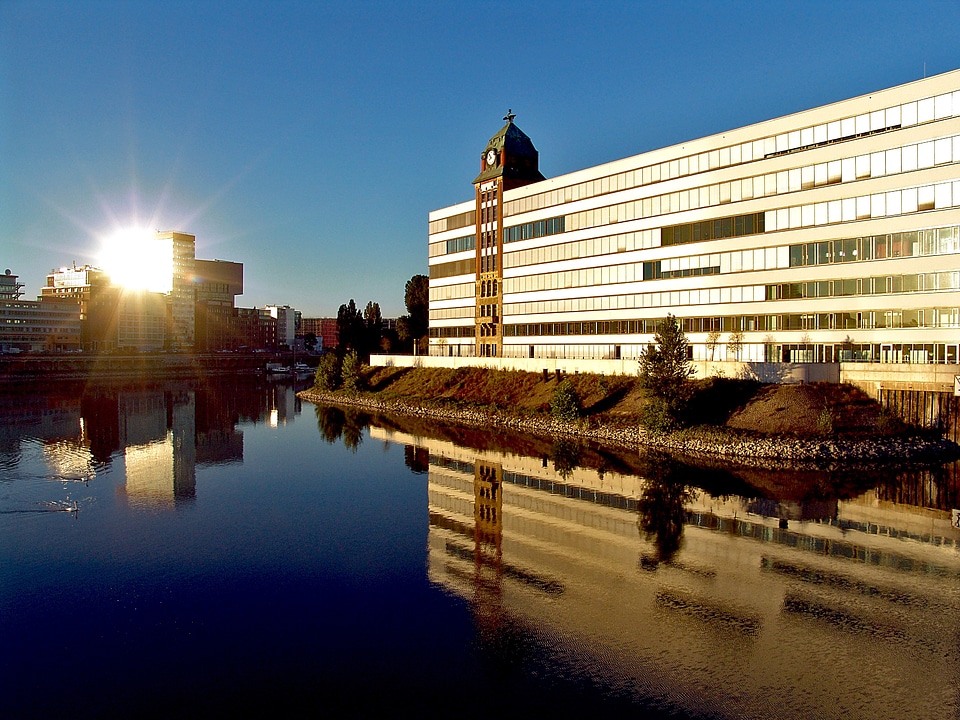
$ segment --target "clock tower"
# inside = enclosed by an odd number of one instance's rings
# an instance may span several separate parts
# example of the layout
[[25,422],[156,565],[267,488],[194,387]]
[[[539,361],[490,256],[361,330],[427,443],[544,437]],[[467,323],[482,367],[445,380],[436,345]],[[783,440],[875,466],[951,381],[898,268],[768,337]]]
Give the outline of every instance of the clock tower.
[[538,153],[529,137],[513,123],[515,115],[508,110],[503,128],[489,140],[481,156],[481,172],[474,181],[476,192],[476,312],[475,317],[476,355],[486,357],[501,357],[503,332],[502,304],[503,266],[502,260],[504,233],[503,220],[503,192],[545,179],[538,169]]

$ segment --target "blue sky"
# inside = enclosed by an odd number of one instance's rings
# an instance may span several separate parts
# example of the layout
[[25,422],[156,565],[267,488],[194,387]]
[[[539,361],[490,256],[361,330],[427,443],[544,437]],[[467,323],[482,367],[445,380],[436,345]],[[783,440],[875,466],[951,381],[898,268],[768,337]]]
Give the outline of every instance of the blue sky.
[[0,266],[20,275],[29,299],[39,294],[47,272],[62,265],[97,261],[101,238],[119,227],[137,225],[196,234],[198,257],[243,262],[246,288],[239,305],[290,304],[310,316],[335,316],[340,303],[378,301],[385,316],[402,314],[404,282],[414,274],[427,272],[426,237],[428,211],[471,198],[481,152],[509,107],[540,152],[541,171],[548,177],[921,78],[960,67],[960,2],[490,2],[39,2],[0,0]]

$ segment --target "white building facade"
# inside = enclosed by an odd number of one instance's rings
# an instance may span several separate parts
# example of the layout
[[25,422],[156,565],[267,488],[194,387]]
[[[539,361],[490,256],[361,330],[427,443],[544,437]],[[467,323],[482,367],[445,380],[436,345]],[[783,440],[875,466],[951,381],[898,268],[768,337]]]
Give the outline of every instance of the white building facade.
[[474,199],[429,214],[430,355],[524,358],[623,359],[637,357],[653,338],[657,323],[670,313],[679,319],[697,360],[957,363],[960,340],[960,70],[545,180],[534,168],[518,183],[498,180],[509,172],[509,138],[521,136],[511,116],[484,151]]

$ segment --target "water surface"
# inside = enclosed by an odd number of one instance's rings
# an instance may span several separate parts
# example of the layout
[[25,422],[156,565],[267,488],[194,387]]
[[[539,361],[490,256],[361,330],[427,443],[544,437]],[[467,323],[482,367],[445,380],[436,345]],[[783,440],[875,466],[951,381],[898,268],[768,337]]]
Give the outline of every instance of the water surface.
[[960,711],[960,532],[952,527],[951,509],[960,507],[956,466],[906,472],[773,474],[687,467],[665,457],[613,452],[571,442],[512,437],[302,404],[290,385],[245,376],[195,384],[124,384],[6,389],[0,404],[0,678],[7,717],[120,717],[188,714],[476,717],[527,712],[567,717],[592,712],[638,717],[957,718]]

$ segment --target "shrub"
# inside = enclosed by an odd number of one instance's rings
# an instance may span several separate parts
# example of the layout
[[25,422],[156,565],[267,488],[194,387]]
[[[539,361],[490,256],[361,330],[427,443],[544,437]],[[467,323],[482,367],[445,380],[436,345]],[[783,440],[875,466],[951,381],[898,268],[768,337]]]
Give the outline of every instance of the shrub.
[[559,383],[554,392],[550,405],[551,416],[558,420],[569,422],[575,422],[580,418],[582,411],[582,407],[581,400],[572,383],[568,378]]
[[819,414],[816,422],[817,428],[817,432],[821,435],[832,435],[834,431],[834,418],[832,413],[828,408],[824,408]]
[[337,353],[333,352],[327,352],[321,358],[316,371],[314,385],[318,390],[325,391],[332,391],[337,389],[340,385],[342,381],[342,365],[341,360]]
[[640,423],[645,430],[652,434],[662,434],[674,431],[679,426],[666,401],[659,397],[650,397],[642,409],[640,415]]
[[363,389],[364,385],[364,378],[362,372],[363,364],[357,352],[351,349],[344,357],[342,364],[342,388],[348,392],[356,392]]

